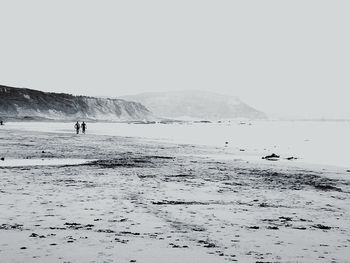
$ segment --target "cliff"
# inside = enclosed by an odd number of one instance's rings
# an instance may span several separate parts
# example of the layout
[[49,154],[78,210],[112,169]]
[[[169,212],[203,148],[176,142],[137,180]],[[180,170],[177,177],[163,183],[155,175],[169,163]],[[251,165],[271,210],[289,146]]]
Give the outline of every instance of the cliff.
[[83,96],[75,96],[63,93],[51,93],[30,89],[9,87],[0,85],[0,117],[5,118],[23,118],[69,120],[82,119],[105,120],[115,121],[134,120],[146,120],[150,118],[152,114],[146,107],[139,103],[118,99],[99,98]]

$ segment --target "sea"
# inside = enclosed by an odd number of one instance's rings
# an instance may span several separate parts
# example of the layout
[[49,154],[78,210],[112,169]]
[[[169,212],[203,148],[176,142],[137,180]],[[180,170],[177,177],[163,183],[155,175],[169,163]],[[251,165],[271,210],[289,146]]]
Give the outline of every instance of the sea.
[[[270,120],[248,121],[233,120],[207,123],[195,122],[187,122],[163,124],[159,123],[145,124],[106,122],[87,122],[87,134],[94,135],[102,135],[143,138],[152,141],[181,144],[190,144],[211,146],[243,153],[258,158],[274,153],[281,156],[281,158],[295,157],[297,161],[313,164],[350,168],[350,121],[290,121]],[[8,122],[5,126],[9,130],[13,129],[29,131],[71,133],[74,137],[74,122]]]

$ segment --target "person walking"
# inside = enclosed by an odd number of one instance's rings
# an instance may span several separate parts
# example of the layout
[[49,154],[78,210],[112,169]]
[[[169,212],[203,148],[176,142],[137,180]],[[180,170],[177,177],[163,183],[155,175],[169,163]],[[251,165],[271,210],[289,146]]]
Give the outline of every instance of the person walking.
[[76,134],[79,134],[80,126],[79,122],[77,121],[75,125],[74,124],[75,131],[76,129]]
[[81,125],[82,129],[82,133],[85,134],[85,133],[87,126],[85,122],[83,121]]

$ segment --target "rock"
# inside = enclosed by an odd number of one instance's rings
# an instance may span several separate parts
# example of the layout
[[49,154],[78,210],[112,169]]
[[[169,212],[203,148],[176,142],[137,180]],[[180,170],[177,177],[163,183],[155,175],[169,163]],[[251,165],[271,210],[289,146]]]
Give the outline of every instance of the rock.
[[3,161],[6,159],[3,157],[1,157],[0,160]]
[[292,157],[287,157],[286,160],[297,160],[299,158],[295,157],[291,156]]
[[261,227],[257,226],[249,226],[246,228],[251,229],[259,229]]
[[296,226],[298,227],[293,227],[293,229],[302,230],[306,230],[306,227],[302,226]]
[[263,203],[259,204],[259,207],[268,207],[270,206],[266,203]]
[[324,230],[328,230],[332,228],[329,226],[324,225],[320,224],[315,224],[317,225],[312,225],[312,227]]
[[275,154],[275,153],[270,154],[272,155],[268,155],[264,157],[261,158],[263,159],[273,161],[277,161],[280,157],[280,156]]
[[264,157],[263,158],[263,159],[272,158],[280,158],[280,156],[275,154],[275,153],[270,154],[272,155],[268,155]]
[[208,248],[215,247],[217,246],[213,243],[206,243],[208,244],[204,245],[204,247]]
[[292,221],[292,217],[281,216],[278,218],[282,221]]

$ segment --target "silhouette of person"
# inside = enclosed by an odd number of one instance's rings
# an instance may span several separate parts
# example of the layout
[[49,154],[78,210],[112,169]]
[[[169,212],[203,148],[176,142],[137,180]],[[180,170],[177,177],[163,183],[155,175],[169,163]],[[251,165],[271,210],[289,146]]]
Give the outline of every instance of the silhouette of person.
[[87,126],[85,122],[83,121],[81,125],[82,129],[82,133],[85,134],[85,133]]
[[4,125],[3,121],[1,120],[0,119],[0,124],[1,126]]
[[79,122],[77,121],[75,125],[74,124],[74,128],[76,129],[76,134],[79,134],[80,126]]

